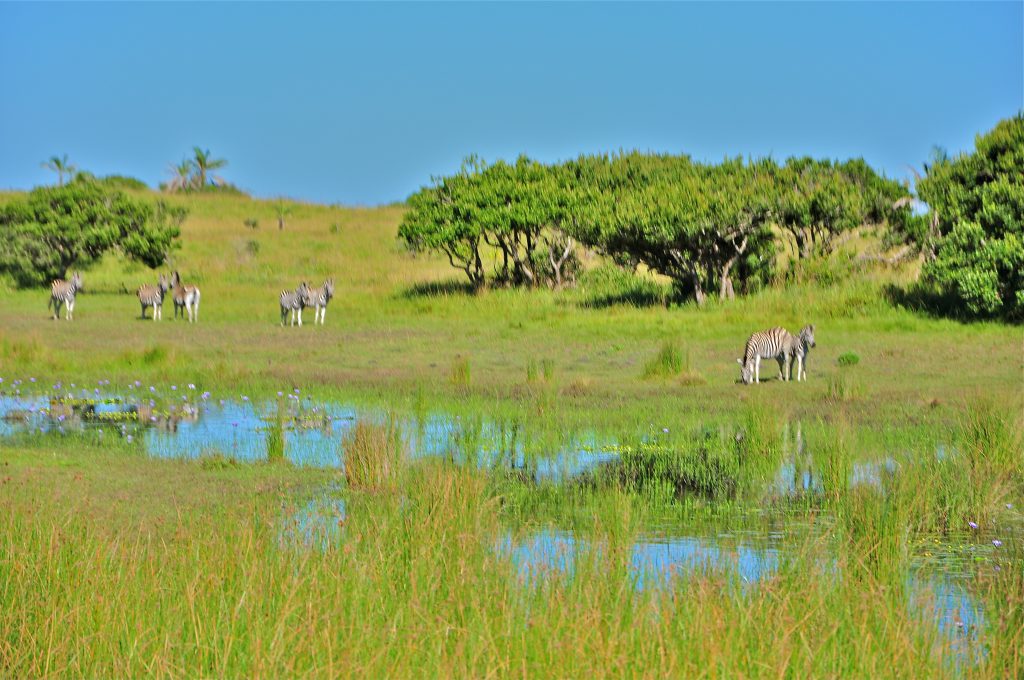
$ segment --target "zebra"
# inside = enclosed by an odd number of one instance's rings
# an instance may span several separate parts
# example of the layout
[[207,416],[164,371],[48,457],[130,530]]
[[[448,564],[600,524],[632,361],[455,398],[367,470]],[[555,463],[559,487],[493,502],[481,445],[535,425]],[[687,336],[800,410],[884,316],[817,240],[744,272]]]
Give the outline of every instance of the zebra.
[[810,349],[816,346],[814,335],[814,324],[810,324],[801,329],[797,337],[790,336],[793,341],[787,349],[786,363],[789,363],[789,375],[788,379],[792,381],[792,361],[796,358],[797,364],[797,381],[807,380],[807,360]]
[[141,318],[145,319],[145,311],[147,307],[153,307],[153,321],[162,320],[162,306],[165,295],[170,288],[170,283],[165,275],[159,275],[157,285],[145,284],[139,287],[137,293],[141,307]]
[[201,294],[199,288],[193,285],[186,285],[182,283],[178,272],[174,271],[172,275],[171,284],[173,288],[172,296],[175,309],[175,318],[176,320],[180,312],[183,319],[187,313],[189,322],[198,321],[198,316]]
[[51,296],[48,307],[52,306],[53,310],[53,320],[59,319],[59,313],[61,306],[66,304],[67,308],[66,315],[66,320],[72,320],[75,301],[76,293],[83,288],[82,283],[82,277],[80,273],[76,271],[69,282],[58,278],[51,283]]
[[759,383],[759,371],[761,359],[775,358],[779,365],[779,379],[787,381],[792,379],[792,362],[795,357],[798,363],[797,379],[806,378],[805,360],[810,347],[814,347],[813,325],[809,325],[802,329],[799,336],[794,336],[783,328],[777,327],[752,334],[746,344],[743,358],[737,360],[741,367],[741,380],[744,384]]
[[315,307],[314,324],[316,324],[318,319],[321,325],[323,325],[328,302],[334,297],[334,283],[333,278],[328,278],[321,287],[309,289],[306,294],[305,307]]
[[303,281],[299,287],[293,291],[283,290],[280,295],[281,325],[285,326],[285,319],[291,311],[291,325],[294,327],[297,315],[298,320],[298,324],[301,328],[302,322],[301,316],[303,307],[306,306],[309,290],[307,283]]

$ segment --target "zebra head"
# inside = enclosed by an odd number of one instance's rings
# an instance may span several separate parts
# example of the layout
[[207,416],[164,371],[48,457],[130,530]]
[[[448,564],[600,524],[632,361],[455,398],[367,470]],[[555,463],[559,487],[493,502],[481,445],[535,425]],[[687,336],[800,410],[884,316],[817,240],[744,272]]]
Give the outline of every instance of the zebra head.
[[741,374],[740,379],[743,384],[751,384],[754,379],[754,368],[752,363],[744,363],[743,359],[737,357],[737,362],[741,368]]
[[166,294],[171,286],[171,281],[164,275],[160,273],[158,280],[158,286],[162,294]]
[[176,269],[171,276],[170,282],[170,286],[176,288],[181,285],[181,281],[180,276]]
[[71,285],[75,291],[83,290],[83,281],[82,276],[80,272],[76,271],[70,280]]
[[299,303],[305,306],[309,298],[310,290],[307,283],[304,280],[300,285],[295,292]]
[[814,325],[810,324],[801,329],[799,337],[803,344],[808,348],[812,348],[816,346],[814,335]]

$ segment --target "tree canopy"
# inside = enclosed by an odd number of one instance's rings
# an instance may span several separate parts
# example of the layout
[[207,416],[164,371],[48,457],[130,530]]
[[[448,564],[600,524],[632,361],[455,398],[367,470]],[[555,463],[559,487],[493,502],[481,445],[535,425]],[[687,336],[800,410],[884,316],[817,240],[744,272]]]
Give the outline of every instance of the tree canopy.
[[477,286],[485,283],[487,253],[496,252],[493,281],[515,285],[537,285],[544,276],[561,283],[561,273],[545,265],[538,247],[566,254],[576,241],[604,253],[623,265],[643,265],[672,279],[679,290],[701,302],[717,287],[720,297],[729,297],[770,276],[781,234],[788,234],[798,258],[830,254],[839,235],[861,224],[885,220],[905,188],[878,175],[861,159],[841,163],[793,158],[781,167],[772,160],[728,159],[718,164],[696,163],[687,156],[628,152],[615,155],[585,156],[549,167],[521,156],[513,165],[502,161],[489,165],[472,156],[454,176],[437,178],[411,198],[399,234],[413,250],[439,250]]
[[44,187],[35,189],[22,199],[0,206],[0,272],[9,273],[20,286],[45,285],[55,278],[62,277],[70,268],[89,265],[114,248],[152,268],[162,264],[173,247],[186,213],[184,208],[170,206],[160,200],[155,203],[131,197],[118,190],[111,190],[96,182],[76,181],[61,187]]
[[935,255],[924,264],[923,275],[925,280],[936,285],[966,313],[983,316],[1001,315],[1024,319],[1024,113],[1000,122],[993,130],[976,138],[975,152],[951,158],[938,156],[917,183],[917,193],[933,211],[937,233],[930,235]]

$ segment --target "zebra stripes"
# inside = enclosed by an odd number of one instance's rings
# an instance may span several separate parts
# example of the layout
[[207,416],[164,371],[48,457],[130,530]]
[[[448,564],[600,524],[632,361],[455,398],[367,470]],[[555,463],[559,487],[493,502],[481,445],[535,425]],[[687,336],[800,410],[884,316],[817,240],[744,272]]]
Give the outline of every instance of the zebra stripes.
[[62,279],[56,279],[51,284],[51,295],[48,307],[52,306],[53,310],[53,320],[59,319],[59,313],[62,305],[66,305],[66,320],[72,320],[76,294],[82,287],[82,277],[80,273],[76,271],[69,282]]
[[198,321],[199,306],[201,297],[200,291],[198,287],[193,285],[186,285],[182,283],[178,272],[174,271],[172,275],[171,284],[173,288],[172,297],[174,305],[175,319],[181,313],[183,319],[186,314],[190,323]]
[[314,323],[316,325],[318,318],[321,325],[323,325],[328,302],[334,297],[334,282],[332,277],[325,281],[323,285],[317,288],[309,289],[306,295],[305,306],[315,308]]
[[156,285],[145,284],[140,287],[137,292],[141,307],[141,318],[145,319],[145,312],[148,306],[153,308],[153,321],[162,320],[162,309],[163,299],[170,287],[168,279],[162,274],[160,274]]
[[797,380],[806,380],[806,361],[809,349],[815,346],[813,324],[803,328],[798,336],[794,336],[783,328],[776,327],[752,334],[746,343],[743,358],[737,360],[741,368],[741,380],[744,384],[759,383],[759,372],[761,360],[775,358],[779,365],[779,380],[792,380],[792,365],[794,358],[797,363]]
[[300,328],[302,324],[302,310],[305,306],[308,298],[309,290],[308,285],[303,281],[300,286],[294,291],[283,290],[280,295],[281,325],[284,326],[286,317],[291,313],[291,325],[294,326],[297,317]]

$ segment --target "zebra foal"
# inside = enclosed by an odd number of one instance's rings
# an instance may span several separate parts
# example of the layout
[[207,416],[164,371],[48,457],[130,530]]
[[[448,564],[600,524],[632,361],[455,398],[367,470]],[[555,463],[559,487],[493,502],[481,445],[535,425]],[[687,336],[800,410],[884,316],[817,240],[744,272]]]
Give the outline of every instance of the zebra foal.
[[281,325],[284,326],[286,317],[291,313],[291,325],[294,326],[297,317],[300,328],[302,324],[302,310],[305,306],[308,298],[309,290],[308,285],[303,281],[300,286],[294,291],[283,290],[280,295]]
[[53,310],[53,320],[59,319],[59,313],[62,305],[66,305],[66,320],[72,320],[76,294],[80,290],[82,290],[82,277],[80,273],[76,271],[69,282],[62,279],[56,279],[51,284],[51,295],[48,307],[52,306]]
[[752,334],[746,343],[743,358],[737,360],[741,368],[741,380],[742,384],[759,383],[759,370],[762,359],[776,359],[779,366],[779,380],[792,380],[792,364],[795,359],[797,363],[797,380],[806,379],[806,361],[809,349],[815,346],[813,324],[803,328],[798,336],[794,336],[783,328],[776,327]]
[[305,302],[305,307],[314,307],[315,311],[314,318],[314,324],[316,324],[318,319],[322,326],[324,322],[327,305],[334,295],[334,282],[332,277],[325,281],[323,285],[317,288],[308,289]]
[[164,297],[170,288],[170,283],[165,275],[160,274],[156,285],[145,284],[139,287],[137,294],[141,307],[141,318],[145,319],[145,312],[148,306],[153,308],[153,321],[162,320],[162,306]]

